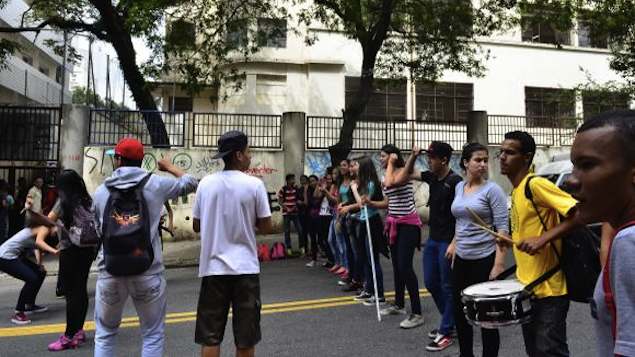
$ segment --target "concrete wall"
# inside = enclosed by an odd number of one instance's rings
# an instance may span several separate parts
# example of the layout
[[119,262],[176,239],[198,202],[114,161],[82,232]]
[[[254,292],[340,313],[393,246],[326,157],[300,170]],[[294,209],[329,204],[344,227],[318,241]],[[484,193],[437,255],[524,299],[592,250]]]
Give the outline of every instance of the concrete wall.
[[[161,175],[166,175],[157,171],[157,161],[165,157],[171,158],[172,162],[187,172],[200,179],[209,174],[222,170],[223,166],[222,160],[215,160],[211,157],[217,152],[213,150],[191,149],[158,149],[146,148],[143,164],[143,168]],[[277,192],[284,182],[284,171],[280,164],[284,161],[284,153],[280,151],[271,152],[261,151],[252,151],[252,164],[248,173],[253,176],[261,178],[270,192]],[[90,194],[113,172],[113,163],[111,158],[104,153],[111,147],[85,147],[83,155],[83,176]],[[192,205],[194,198],[194,193],[186,196],[170,201],[175,213],[176,239],[188,239],[196,237],[191,228]],[[274,211],[273,215],[274,225],[277,229],[281,229],[281,222],[282,218],[279,211]],[[277,207],[277,203],[272,206]]]

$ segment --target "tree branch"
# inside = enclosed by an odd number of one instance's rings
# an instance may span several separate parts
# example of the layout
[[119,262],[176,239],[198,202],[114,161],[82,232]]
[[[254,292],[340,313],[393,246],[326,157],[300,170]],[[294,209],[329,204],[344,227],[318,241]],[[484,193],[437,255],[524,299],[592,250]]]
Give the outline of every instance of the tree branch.
[[101,28],[101,24],[98,22],[90,24],[79,21],[68,20],[58,17],[52,17],[35,26],[29,27],[0,27],[0,33],[4,33],[41,32],[45,27],[49,26],[56,27],[63,30],[77,30],[89,32],[93,34],[98,38],[105,41],[108,41],[108,35]]
[[361,43],[365,42],[366,35],[365,37],[366,32],[360,17],[356,17],[353,13],[353,16],[348,16],[346,12],[338,5],[336,1],[332,0],[315,0],[315,4],[326,7],[332,11],[345,23],[352,23],[355,28],[356,36]]

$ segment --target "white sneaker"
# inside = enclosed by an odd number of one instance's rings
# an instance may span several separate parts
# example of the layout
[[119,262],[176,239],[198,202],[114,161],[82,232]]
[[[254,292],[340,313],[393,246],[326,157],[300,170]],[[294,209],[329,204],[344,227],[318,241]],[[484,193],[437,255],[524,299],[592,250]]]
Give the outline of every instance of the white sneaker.
[[[375,300],[375,296],[372,296],[372,297],[364,301],[363,300],[363,305],[366,306],[375,306],[376,304]],[[383,297],[381,297],[377,300],[379,301],[379,306],[383,306],[385,303],[385,298]]]
[[392,304],[391,305],[381,310],[380,311],[380,315],[384,316],[393,315],[405,315],[406,313],[405,306],[404,308],[400,308],[396,305]]
[[400,327],[404,329],[410,329],[418,327],[424,324],[424,317],[418,314],[411,314],[408,318],[404,320],[400,323]]
[[307,266],[305,267],[315,267],[316,265],[316,261],[313,260],[311,261],[305,265]]

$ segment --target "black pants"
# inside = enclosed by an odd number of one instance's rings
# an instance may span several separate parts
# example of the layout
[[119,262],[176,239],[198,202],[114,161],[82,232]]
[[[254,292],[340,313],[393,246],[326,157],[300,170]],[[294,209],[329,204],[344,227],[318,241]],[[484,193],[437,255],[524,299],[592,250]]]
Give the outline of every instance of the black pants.
[[46,276],[46,273],[42,271],[38,265],[25,258],[11,259],[9,260],[0,258],[0,270],[17,279],[24,281],[26,285],[21,289],[15,310],[20,311],[25,311],[27,305],[34,305],[37,295]]
[[[472,260],[461,259],[458,255],[455,257],[454,266],[452,271],[453,287],[454,310],[456,328],[459,341],[460,357],[473,357],[473,331],[472,326],[468,324],[463,309],[463,305],[461,301],[461,291],[471,285],[488,281],[490,273],[495,261],[495,252],[490,255],[482,259]],[[500,341],[499,333],[497,329],[481,329],[483,352],[482,357],[494,357],[498,356]]]
[[[318,216],[318,244],[319,248],[324,252],[327,258],[328,262],[334,263],[334,256],[330,248],[328,241],[329,236],[329,232],[333,216]],[[316,261],[317,256],[315,252],[313,258]]]
[[60,264],[59,278],[64,288],[66,303],[66,328],[65,335],[71,339],[79,330],[83,329],[88,307],[87,281],[91,265],[95,257],[95,248],[81,248],[76,246],[72,246],[61,251],[60,256]]
[[569,356],[566,331],[566,321],[569,308],[569,299],[565,296],[549,297],[531,300],[532,310],[532,322],[522,325],[523,334],[525,345],[527,355],[531,357],[552,357]]
[[309,234],[310,226],[310,220],[307,214],[303,213],[299,213],[298,216],[301,228],[301,232],[299,234],[299,242],[300,248],[303,248],[307,249],[307,243]]
[[318,236],[320,228],[318,217],[309,217],[307,222],[308,228],[308,236],[310,241],[311,255],[312,259],[316,261],[318,254],[319,250],[318,245]]
[[348,225],[350,240],[351,240],[352,256],[353,258],[350,262],[350,275],[355,282],[361,283],[365,282],[365,273],[364,266],[367,259],[365,244],[363,238],[358,236],[359,229],[359,225],[364,223],[355,218],[351,218]]
[[413,260],[415,249],[420,245],[421,231],[419,226],[400,224],[397,229],[397,238],[395,244],[390,247],[393,267],[395,290],[395,304],[401,308],[405,307],[405,290],[407,289],[410,299],[412,314],[422,314],[419,294],[418,279],[413,266]]

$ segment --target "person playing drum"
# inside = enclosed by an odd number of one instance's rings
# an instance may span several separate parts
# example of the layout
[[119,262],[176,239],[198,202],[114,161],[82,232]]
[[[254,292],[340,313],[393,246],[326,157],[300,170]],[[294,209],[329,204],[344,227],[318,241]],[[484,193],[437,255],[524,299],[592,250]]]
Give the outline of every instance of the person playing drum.
[[[531,175],[529,171],[536,148],[535,142],[532,136],[526,132],[514,131],[506,133],[499,154],[501,173],[507,176],[513,186],[512,194],[511,216],[512,238],[515,243],[514,254],[517,265],[516,277],[524,285],[530,284],[558,264],[558,258],[553,249],[544,248],[547,243],[552,241],[558,251],[561,251],[561,238],[580,224],[573,218],[577,201],[546,178],[537,177],[529,182],[534,203],[526,196],[525,187]],[[569,307],[566,283],[563,272],[559,271],[534,289],[534,297],[531,302],[532,314],[532,321],[522,326],[526,352],[530,356],[569,356],[566,331],[566,320]],[[537,213],[534,202],[545,224],[545,230]],[[560,223],[560,216],[568,217]]]
[[[473,357],[473,332],[464,315],[461,300],[461,292],[469,286],[487,281],[501,273],[504,269],[505,246],[496,245],[496,238],[474,223],[473,213],[477,214],[488,226],[493,227],[501,235],[508,235],[508,215],[505,192],[495,183],[487,180],[488,168],[488,154],[486,146],[476,143],[471,143],[464,146],[460,164],[466,174],[466,179],[457,184],[451,210],[456,220],[455,238],[448,248],[446,256],[453,261],[452,279],[453,283],[453,299],[455,307],[455,320],[461,357]],[[498,329],[482,329],[483,357],[498,356],[500,341]]]

